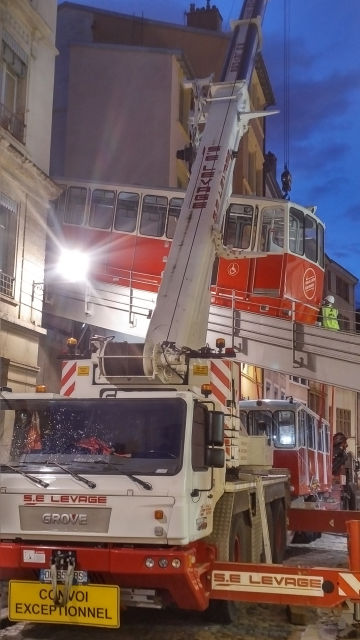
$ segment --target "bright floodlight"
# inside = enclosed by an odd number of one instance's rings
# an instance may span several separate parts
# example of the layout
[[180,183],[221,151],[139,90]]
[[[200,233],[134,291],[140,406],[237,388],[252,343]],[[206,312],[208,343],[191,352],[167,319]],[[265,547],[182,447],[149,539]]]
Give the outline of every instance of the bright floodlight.
[[58,273],[63,277],[70,282],[80,282],[86,280],[89,264],[89,256],[80,250],[74,249],[63,249],[60,256],[57,268]]

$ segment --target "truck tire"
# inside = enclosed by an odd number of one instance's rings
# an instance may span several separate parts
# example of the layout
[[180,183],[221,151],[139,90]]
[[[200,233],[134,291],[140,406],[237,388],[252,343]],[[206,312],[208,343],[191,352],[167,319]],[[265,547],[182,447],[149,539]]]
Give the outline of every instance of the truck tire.
[[281,564],[283,561],[285,556],[287,541],[287,536],[286,515],[283,499],[278,499],[271,502],[272,520],[272,537],[271,541],[272,555],[272,561],[276,564]]
[[[247,562],[251,562],[252,558],[251,547],[251,524],[248,512],[242,512],[233,516],[231,526],[227,557],[217,558],[222,561]],[[229,624],[237,621],[239,612],[239,603],[233,601],[221,600],[211,600],[205,616],[208,621],[215,622],[221,624]]]

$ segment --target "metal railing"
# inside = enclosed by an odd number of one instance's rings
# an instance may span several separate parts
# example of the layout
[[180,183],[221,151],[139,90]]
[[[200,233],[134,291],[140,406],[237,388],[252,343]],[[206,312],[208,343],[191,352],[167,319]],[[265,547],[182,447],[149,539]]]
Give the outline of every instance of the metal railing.
[[24,115],[16,115],[7,108],[4,104],[0,103],[0,126],[8,131],[18,140],[22,143],[24,143],[25,137],[25,130]]

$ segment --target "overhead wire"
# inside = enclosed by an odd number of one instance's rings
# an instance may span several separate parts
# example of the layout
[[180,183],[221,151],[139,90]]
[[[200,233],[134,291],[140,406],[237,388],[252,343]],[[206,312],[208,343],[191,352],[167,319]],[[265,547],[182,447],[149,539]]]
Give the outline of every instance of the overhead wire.
[[288,198],[288,195],[291,190],[292,178],[289,168],[290,142],[290,43],[290,20],[291,0],[283,0],[283,36],[284,40],[283,55],[283,103],[284,125],[284,146],[283,150],[284,160],[284,170],[281,176],[282,186],[282,190],[284,194],[284,198]]

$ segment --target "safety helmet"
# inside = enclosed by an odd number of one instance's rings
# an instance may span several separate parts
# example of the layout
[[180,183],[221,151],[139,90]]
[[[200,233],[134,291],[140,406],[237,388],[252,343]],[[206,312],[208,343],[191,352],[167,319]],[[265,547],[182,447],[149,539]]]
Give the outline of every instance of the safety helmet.
[[334,304],[335,300],[334,297],[335,296],[329,295],[325,297],[325,301],[329,302],[330,304]]

